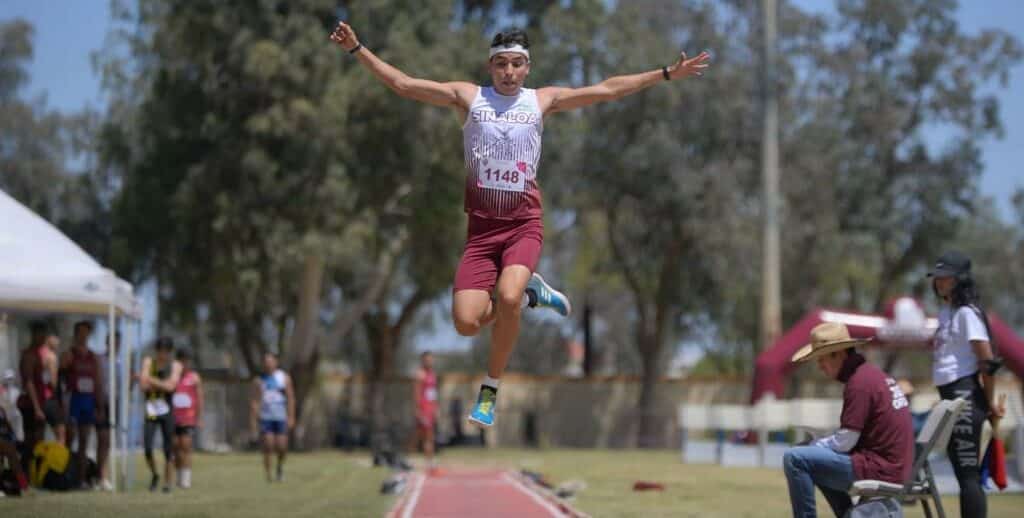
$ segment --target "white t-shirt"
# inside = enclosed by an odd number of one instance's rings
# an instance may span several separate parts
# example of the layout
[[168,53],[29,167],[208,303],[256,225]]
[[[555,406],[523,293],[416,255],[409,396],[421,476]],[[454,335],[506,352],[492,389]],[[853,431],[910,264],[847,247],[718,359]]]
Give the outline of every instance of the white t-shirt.
[[963,377],[974,374],[979,370],[977,358],[972,348],[971,341],[989,341],[987,330],[983,322],[975,310],[964,305],[955,311],[949,307],[942,308],[938,317],[939,325],[935,335],[933,355],[933,381],[936,386],[945,385]]

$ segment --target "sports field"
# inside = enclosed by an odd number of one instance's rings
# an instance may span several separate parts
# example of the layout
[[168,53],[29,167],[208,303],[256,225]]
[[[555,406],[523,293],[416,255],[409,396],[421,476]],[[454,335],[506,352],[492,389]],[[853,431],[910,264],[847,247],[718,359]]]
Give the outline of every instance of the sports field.
[[[291,456],[283,484],[266,484],[258,456],[252,454],[200,455],[195,458],[194,488],[166,495],[148,493],[141,478],[132,494],[115,496],[99,493],[35,494],[29,497],[0,499],[0,517],[124,517],[141,516],[164,517],[382,517],[395,505],[397,498],[378,494],[380,483],[388,473],[382,468],[370,468],[366,453],[345,454],[330,450]],[[727,517],[784,517],[789,515],[785,481],[780,470],[727,468],[681,465],[676,451],[592,450],[522,450],[518,449],[462,450],[443,451],[441,477],[447,487],[456,489],[464,478],[452,476],[469,470],[488,471],[522,468],[540,472],[554,483],[573,478],[582,479],[588,485],[573,502],[573,507],[594,517]],[[1002,495],[989,497],[990,517],[1015,517],[1024,506],[1024,495]],[[665,483],[665,492],[632,492],[632,484],[639,479]],[[943,499],[950,516],[958,515],[956,498]],[[923,516],[919,508],[907,509],[907,517]],[[472,478],[466,482],[465,494],[474,494]],[[830,516],[823,500],[819,500],[821,516]],[[478,516],[495,515],[482,507]]]

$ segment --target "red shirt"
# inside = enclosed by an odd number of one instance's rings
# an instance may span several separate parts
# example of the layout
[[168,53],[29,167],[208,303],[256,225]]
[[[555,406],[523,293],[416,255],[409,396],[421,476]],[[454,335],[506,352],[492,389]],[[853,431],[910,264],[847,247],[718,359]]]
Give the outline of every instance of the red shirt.
[[419,410],[422,414],[430,416],[436,412],[438,395],[437,392],[437,379],[434,370],[425,370],[421,369],[420,373],[421,377],[419,381],[419,391],[417,399]]
[[197,416],[198,391],[197,386],[199,381],[198,376],[193,370],[188,370],[183,373],[172,397],[173,408],[175,423],[178,426],[196,426]]
[[94,394],[99,380],[99,368],[96,356],[92,351],[87,349],[81,352],[76,348],[71,349],[72,359],[67,372],[67,381],[72,393],[79,394]]
[[845,383],[841,427],[860,432],[859,441],[850,453],[855,475],[858,480],[870,479],[902,484],[909,477],[913,462],[914,448],[913,428],[908,401],[894,380],[877,367],[869,363],[860,354],[854,353],[846,359],[838,378]]

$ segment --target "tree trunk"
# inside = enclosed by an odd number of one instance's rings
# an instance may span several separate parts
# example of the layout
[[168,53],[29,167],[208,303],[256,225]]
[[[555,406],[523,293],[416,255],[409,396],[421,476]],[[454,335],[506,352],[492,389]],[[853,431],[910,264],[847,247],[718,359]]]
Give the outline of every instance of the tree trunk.
[[366,404],[367,420],[370,432],[371,447],[375,450],[398,448],[398,438],[385,434],[384,430],[393,429],[386,420],[397,417],[386,413],[384,408],[385,398],[385,382],[393,378],[396,341],[392,328],[387,321],[386,312],[382,311],[367,316],[367,329],[371,346],[371,365],[369,373],[367,397]]
[[651,448],[660,446],[657,416],[655,412],[656,392],[657,384],[660,373],[659,365],[660,345],[658,336],[645,333],[640,333],[638,337],[642,358],[642,371],[640,393],[637,409],[638,413],[637,446],[641,448]]
[[324,274],[324,259],[318,254],[309,254],[305,261],[299,299],[298,316],[285,363],[290,369],[296,401],[296,420],[301,417],[306,398],[316,383],[317,368],[319,355],[316,334],[317,315],[320,309],[321,291]]
[[250,376],[254,376],[260,372],[260,365],[256,359],[256,355],[254,349],[254,343],[255,339],[254,334],[247,321],[243,319],[235,319],[234,323],[236,331],[237,342],[237,346],[245,363],[247,369]]
[[401,419],[405,416],[396,416],[385,412],[385,383],[396,380],[396,363],[398,348],[401,344],[402,333],[417,311],[429,298],[427,291],[419,290],[406,301],[394,323],[390,323],[387,311],[383,308],[367,316],[367,330],[370,341],[372,362],[367,403],[368,417],[371,434],[372,447],[376,448],[386,445],[397,448],[402,438],[393,436],[387,437],[382,431],[397,429],[388,420]]

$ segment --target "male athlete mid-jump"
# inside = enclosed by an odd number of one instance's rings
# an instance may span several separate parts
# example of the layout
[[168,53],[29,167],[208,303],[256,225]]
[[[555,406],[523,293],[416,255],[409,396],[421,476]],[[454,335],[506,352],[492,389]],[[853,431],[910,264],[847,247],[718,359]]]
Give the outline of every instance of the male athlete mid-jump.
[[594,85],[579,88],[549,87],[530,89],[522,87],[530,69],[530,45],[526,34],[518,28],[498,33],[490,45],[487,63],[493,86],[481,86],[467,82],[441,82],[411,77],[379,58],[361,43],[350,25],[340,21],[330,38],[359,60],[377,79],[400,96],[421,102],[454,109],[463,125],[464,157],[466,166],[465,209],[469,216],[466,246],[455,276],[452,315],[458,333],[474,337],[485,324],[494,323],[487,374],[468,420],[483,426],[492,426],[498,385],[518,336],[522,302],[532,307],[549,307],[566,317],[571,309],[568,298],[545,283],[535,272],[543,241],[542,205],[537,176],[544,116],[601,102],[615,100],[665,81],[700,75],[708,66],[711,57],[705,52],[689,60],[683,52],[674,64],[643,73],[612,77]]

